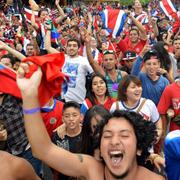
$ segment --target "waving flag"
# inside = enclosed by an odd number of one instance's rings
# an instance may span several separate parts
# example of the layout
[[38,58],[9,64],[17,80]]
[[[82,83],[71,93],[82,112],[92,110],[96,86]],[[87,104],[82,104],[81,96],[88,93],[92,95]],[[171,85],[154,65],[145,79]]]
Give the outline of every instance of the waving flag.
[[[30,23],[31,22],[32,10],[27,8],[24,8],[24,10],[26,21]],[[38,12],[36,11],[34,11],[35,16],[35,20],[38,21]]]
[[123,10],[111,9],[107,9],[100,13],[100,15],[102,20],[103,26],[103,28],[107,30],[108,34],[110,34],[114,37],[115,37],[119,36],[123,29],[125,21],[127,17],[127,15]]
[[40,105],[43,106],[48,102],[50,98],[54,97],[55,95],[60,94],[61,88],[62,83],[64,82],[64,78],[67,77],[61,71],[61,69],[64,63],[64,53],[56,53],[54,54],[50,54],[42,56],[34,56],[23,59],[23,62],[27,62],[30,61],[34,63],[33,66],[30,67],[30,73],[26,74],[26,77],[30,77],[35,70],[37,69],[37,65],[41,67],[43,74],[43,75],[39,89],[39,97]]
[[[41,82],[39,89],[39,99],[41,107],[45,105],[49,100],[51,98],[58,94],[60,94],[61,88],[62,83],[64,82],[64,78],[68,78],[61,72],[61,69],[64,63],[64,53],[56,53],[54,54],[50,54],[42,56],[34,56],[25,58],[23,61],[24,62],[30,61],[34,63],[34,64],[30,66],[30,71],[26,76],[28,79],[32,75],[34,71],[36,71],[38,66],[40,66],[42,70],[43,74]],[[0,64],[0,92],[6,93],[16,97],[21,98],[21,93],[17,85],[16,80],[16,72],[6,66],[2,64]]]
[[135,17],[137,21],[138,19],[139,23],[140,21],[142,25],[149,23],[148,22],[148,18],[147,14],[142,14],[138,15],[137,17]]
[[0,64],[0,92],[2,92],[8,94],[9,94],[16,97],[21,98],[21,94],[19,89],[16,83],[16,72],[11,69],[8,67],[2,64]]
[[172,0],[162,0],[161,2],[160,0],[160,4],[159,2],[161,10],[165,13],[167,17],[171,20],[174,18],[177,22],[178,20],[178,15],[177,11],[171,1]]

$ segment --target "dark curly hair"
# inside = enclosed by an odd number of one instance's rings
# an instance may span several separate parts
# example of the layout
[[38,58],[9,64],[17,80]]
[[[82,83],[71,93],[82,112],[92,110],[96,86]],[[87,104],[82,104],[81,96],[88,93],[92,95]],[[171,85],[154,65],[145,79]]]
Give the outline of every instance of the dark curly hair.
[[124,118],[132,125],[136,136],[137,142],[137,150],[139,150],[141,151],[141,155],[139,157],[137,154],[137,163],[140,165],[145,165],[145,162],[148,156],[149,156],[149,151],[148,153],[149,148],[151,148],[155,141],[157,136],[157,133],[155,124],[153,122],[144,120],[143,117],[135,112],[131,112],[127,111],[116,110],[111,116],[110,118],[106,118],[98,124],[97,130],[96,131],[96,135],[97,133],[99,138],[98,143],[99,148],[100,146],[101,140],[104,127],[112,118],[119,118],[120,121],[123,117]]

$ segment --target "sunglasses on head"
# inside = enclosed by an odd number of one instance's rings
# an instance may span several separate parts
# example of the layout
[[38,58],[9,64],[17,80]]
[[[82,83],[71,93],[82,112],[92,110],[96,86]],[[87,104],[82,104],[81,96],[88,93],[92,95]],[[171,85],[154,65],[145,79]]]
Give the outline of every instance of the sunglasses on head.
[[110,54],[114,54],[114,51],[112,50],[105,50],[104,52],[103,50],[103,55]]

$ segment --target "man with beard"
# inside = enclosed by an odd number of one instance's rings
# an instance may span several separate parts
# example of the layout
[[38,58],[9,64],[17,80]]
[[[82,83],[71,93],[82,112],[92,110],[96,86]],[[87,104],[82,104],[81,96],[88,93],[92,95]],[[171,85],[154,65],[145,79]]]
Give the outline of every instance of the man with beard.
[[99,126],[97,134],[99,139],[99,143],[100,153],[103,161],[98,161],[93,157],[86,155],[71,153],[58,147],[52,143],[44,126],[41,115],[39,111],[38,92],[38,88],[42,77],[42,73],[40,67],[28,80],[25,75],[29,68],[27,64],[21,64],[17,74],[17,83],[22,95],[25,121],[26,132],[29,140],[32,146],[32,149],[35,156],[42,160],[51,167],[64,174],[75,177],[83,177],[88,180],[92,180],[96,179],[101,180],[116,180],[120,179],[127,180],[138,180],[143,179],[152,180],[163,180],[164,178],[154,173],[139,165],[137,156],[140,156],[143,163],[146,159],[148,154],[148,150],[156,139],[156,129],[154,124],[143,119],[141,115],[136,114],[135,112],[117,111],[111,116],[104,118]]

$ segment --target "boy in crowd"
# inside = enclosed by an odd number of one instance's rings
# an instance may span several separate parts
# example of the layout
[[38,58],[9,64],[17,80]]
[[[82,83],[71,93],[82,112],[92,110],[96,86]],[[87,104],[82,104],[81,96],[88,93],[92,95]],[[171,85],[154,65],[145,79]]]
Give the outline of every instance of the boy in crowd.
[[[75,153],[79,153],[81,150],[81,127],[80,122],[82,122],[82,118],[83,118],[80,112],[80,106],[78,103],[71,101],[65,103],[63,108],[62,119],[65,125],[66,129],[66,134],[63,139],[62,137],[61,139],[62,134],[58,134],[60,133],[56,131],[53,135],[52,138],[53,143],[60,147],[65,149],[71,152]],[[62,174],[59,174],[59,179],[66,180],[70,179],[66,176]]]

